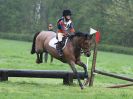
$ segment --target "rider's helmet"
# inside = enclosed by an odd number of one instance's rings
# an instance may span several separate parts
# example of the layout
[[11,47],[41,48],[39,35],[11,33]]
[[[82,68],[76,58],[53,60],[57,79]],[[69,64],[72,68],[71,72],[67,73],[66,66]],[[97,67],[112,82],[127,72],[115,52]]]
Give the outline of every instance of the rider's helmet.
[[72,15],[70,10],[64,10],[63,12],[63,16],[67,16],[70,15],[71,16]]

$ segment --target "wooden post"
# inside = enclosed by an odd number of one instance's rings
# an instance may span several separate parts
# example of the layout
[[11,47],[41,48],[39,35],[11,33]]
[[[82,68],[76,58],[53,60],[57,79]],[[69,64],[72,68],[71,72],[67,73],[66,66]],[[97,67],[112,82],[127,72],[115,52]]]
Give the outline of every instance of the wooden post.
[[73,74],[72,73],[68,73],[66,77],[64,78],[63,79],[63,84],[68,85],[69,85],[73,83]]
[[6,71],[1,71],[0,74],[0,81],[8,81],[8,72]]
[[96,67],[96,63],[97,53],[97,44],[95,40],[94,50],[93,55],[92,65],[90,78],[89,85],[89,86],[93,86],[94,78],[95,74],[94,73]]

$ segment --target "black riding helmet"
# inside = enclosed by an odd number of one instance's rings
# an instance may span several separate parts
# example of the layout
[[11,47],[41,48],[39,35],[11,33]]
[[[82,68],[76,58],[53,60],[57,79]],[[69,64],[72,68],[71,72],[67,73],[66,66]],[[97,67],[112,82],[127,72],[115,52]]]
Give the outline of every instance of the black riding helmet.
[[70,10],[64,10],[63,12],[63,16],[67,16],[70,15],[71,16],[72,15]]

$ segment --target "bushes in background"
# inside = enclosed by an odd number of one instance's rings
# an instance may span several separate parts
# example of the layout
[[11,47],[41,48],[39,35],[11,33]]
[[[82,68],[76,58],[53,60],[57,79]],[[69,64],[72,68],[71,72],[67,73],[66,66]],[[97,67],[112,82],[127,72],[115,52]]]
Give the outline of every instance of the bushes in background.
[[126,54],[133,55],[133,48],[131,47],[127,47],[116,45],[109,45],[105,44],[101,44],[98,46],[98,50],[112,52],[121,53]]

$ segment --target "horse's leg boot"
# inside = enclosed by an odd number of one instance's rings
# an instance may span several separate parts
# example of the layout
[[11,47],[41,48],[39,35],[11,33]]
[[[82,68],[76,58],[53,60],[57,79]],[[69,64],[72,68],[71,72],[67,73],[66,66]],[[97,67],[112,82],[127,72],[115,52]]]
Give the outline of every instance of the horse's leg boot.
[[56,46],[57,51],[60,57],[64,56],[63,55],[62,47],[62,43],[60,42],[58,42]]

